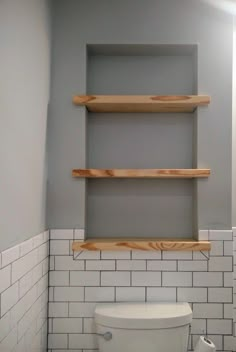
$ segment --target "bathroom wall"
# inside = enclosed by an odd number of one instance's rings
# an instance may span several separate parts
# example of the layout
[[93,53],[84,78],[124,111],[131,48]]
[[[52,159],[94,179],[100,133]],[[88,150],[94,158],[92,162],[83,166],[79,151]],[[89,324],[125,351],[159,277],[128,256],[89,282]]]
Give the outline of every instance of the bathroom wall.
[[1,118],[0,139],[0,163],[1,167],[0,198],[0,251],[20,243],[24,240],[45,230],[46,168],[46,134],[47,112],[49,96],[50,43],[49,0],[2,0],[0,4],[0,36],[1,58],[1,95],[0,114]]
[[[207,334],[215,342],[218,351],[234,351],[236,344],[233,340],[233,257],[233,241],[231,217],[232,141],[232,53],[233,23],[231,16],[206,4],[192,0],[150,0],[146,1],[132,0],[115,2],[103,0],[99,2],[74,0],[54,0],[53,6],[52,86],[49,118],[49,175],[47,223],[51,231],[49,310],[49,351],[91,351],[97,348],[92,317],[94,306],[99,302],[181,300],[190,302],[193,308],[194,318],[189,349],[193,349],[200,334]],[[72,106],[72,95],[90,92],[86,44],[140,44],[144,45],[171,44],[198,44],[196,84],[198,94],[210,94],[212,101],[208,108],[198,110],[194,116],[195,142],[194,146],[196,167],[211,167],[212,175],[207,181],[200,180],[196,186],[197,203],[195,202],[197,222],[201,237],[212,241],[211,253],[191,252],[88,252],[72,253],[71,246],[73,239],[80,239],[86,229],[86,181],[71,178],[71,169],[85,167],[88,161],[87,156],[89,144],[87,138],[86,109]],[[123,80],[123,87],[130,87],[128,74]],[[112,81],[104,75],[102,82]]]
[[134,251],[130,252],[86,251],[72,254],[71,244],[74,239],[80,239],[83,234],[83,230],[50,230],[50,247],[49,316],[49,352],[70,351],[91,351],[97,349],[93,319],[95,304],[102,302],[111,302],[134,301],[141,302],[164,301],[186,301],[190,303],[193,309],[193,315],[192,332],[189,350],[193,349],[200,335],[208,335],[215,343],[218,351],[235,351],[236,342],[233,338],[233,230],[219,231],[215,230],[201,231],[200,235],[210,239],[212,244],[212,252],[158,252]]
[[46,352],[47,348],[47,320],[48,290],[49,234],[47,230],[19,244],[4,251],[0,252],[0,352],[26,352],[30,351],[39,352]]
[[[233,46],[233,97],[233,106],[232,125],[232,194],[235,195],[236,193],[236,16],[234,16],[234,25]],[[232,198],[232,225],[236,227],[236,198],[234,195]]]
[[[198,59],[197,86],[198,94],[210,94],[213,100],[207,109],[199,109],[196,121],[197,140],[196,147],[197,167],[211,167],[212,176],[206,181],[200,180],[196,188],[197,200],[196,207],[198,229],[231,229],[231,210],[232,148],[231,144],[232,136],[232,47],[233,25],[232,17],[226,13],[203,3],[190,0],[181,0],[174,2],[170,0],[149,0],[145,2],[133,0],[114,2],[104,0],[99,2],[74,0],[55,0],[53,4],[53,39],[52,62],[52,86],[50,108],[49,137],[48,227],[53,228],[84,228],[86,216],[85,212],[86,184],[84,180],[71,179],[71,169],[86,167],[86,109],[73,106],[71,101],[74,94],[83,94],[87,92],[87,61],[86,44],[144,44],[148,45],[165,44],[198,44]],[[128,75],[124,80],[124,88],[129,82]]]

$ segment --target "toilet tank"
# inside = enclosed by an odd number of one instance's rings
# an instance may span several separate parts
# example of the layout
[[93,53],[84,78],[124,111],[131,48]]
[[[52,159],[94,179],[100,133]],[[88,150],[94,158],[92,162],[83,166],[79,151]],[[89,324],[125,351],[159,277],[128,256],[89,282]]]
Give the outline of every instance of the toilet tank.
[[102,352],[186,352],[188,343],[189,327],[192,320],[192,312],[188,303],[114,303],[112,304],[101,304],[96,306],[95,311],[95,320],[99,351]]

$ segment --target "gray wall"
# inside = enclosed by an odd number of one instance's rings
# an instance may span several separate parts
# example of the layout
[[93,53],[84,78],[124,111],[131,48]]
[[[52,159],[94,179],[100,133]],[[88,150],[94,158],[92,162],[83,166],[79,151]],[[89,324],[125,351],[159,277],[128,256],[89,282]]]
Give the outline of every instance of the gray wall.
[[233,110],[232,141],[232,226],[236,228],[236,15],[234,18],[234,28],[233,55],[234,60],[233,63]]
[[40,232],[45,229],[46,169],[46,137],[47,109],[49,97],[50,43],[49,7],[47,0],[1,0],[0,5],[0,36],[1,58],[1,77],[0,81],[1,91],[0,115],[1,119],[0,138],[0,163],[1,167],[0,190],[0,251]]
[[197,73],[198,94],[208,94],[212,96],[212,102],[208,108],[200,108],[195,117],[195,131],[196,137],[195,154],[196,166],[200,168],[209,167],[213,170],[210,179],[198,181],[195,188],[195,205],[196,223],[198,228],[224,229],[231,228],[231,155],[232,93],[231,89],[232,75],[232,39],[233,29],[232,18],[227,14],[203,3],[192,0],[149,0],[144,2],[140,0],[116,1],[103,0],[98,3],[91,0],[86,1],[74,0],[54,0],[53,15],[52,96],[50,110],[49,137],[49,181],[48,204],[48,226],[54,228],[85,227],[86,184],[84,180],[71,179],[71,169],[86,167],[86,109],[73,106],[71,102],[73,94],[82,94],[87,92],[87,69],[86,44],[198,44]]

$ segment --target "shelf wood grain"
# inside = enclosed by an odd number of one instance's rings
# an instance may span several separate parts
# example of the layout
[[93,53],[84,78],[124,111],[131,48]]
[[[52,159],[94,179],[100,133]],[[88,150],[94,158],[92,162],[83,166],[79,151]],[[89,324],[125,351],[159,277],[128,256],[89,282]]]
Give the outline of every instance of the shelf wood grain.
[[72,176],[78,178],[204,178],[209,177],[210,173],[210,169],[73,169],[72,172]]
[[101,251],[99,250],[107,251],[129,251],[133,250],[154,251],[158,251],[162,250],[169,251],[207,251],[211,249],[211,243],[208,241],[196,241],[192,239],[155,239],[151,238],[145,239],[127,239],[94,239],[78,242],[72,242],[72,250],[76,252],[83,251]]
[[210,102],[210,97],[206,95],[180,95],[176,96],[172,95],[159,96],[141,95],[77,95],[73,97],[73,102],[75,105],[86,106],[89,111],[94,112],[114,112],[131,113],[148,112],[152,113],[159,112],[192,112],[199,106],[207,106]]

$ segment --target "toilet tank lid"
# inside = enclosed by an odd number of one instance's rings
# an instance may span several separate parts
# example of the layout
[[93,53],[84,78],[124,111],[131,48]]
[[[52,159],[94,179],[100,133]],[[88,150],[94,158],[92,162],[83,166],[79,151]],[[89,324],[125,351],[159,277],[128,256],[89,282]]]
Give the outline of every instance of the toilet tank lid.
[[95,323],[101,325],[108,327],[128,329],[156,329],[176,327],[188,324],[192,321],[192,311],[188,303],[168,303],[165,302],[161,303],[122,303],[100,304],[95,307]]

